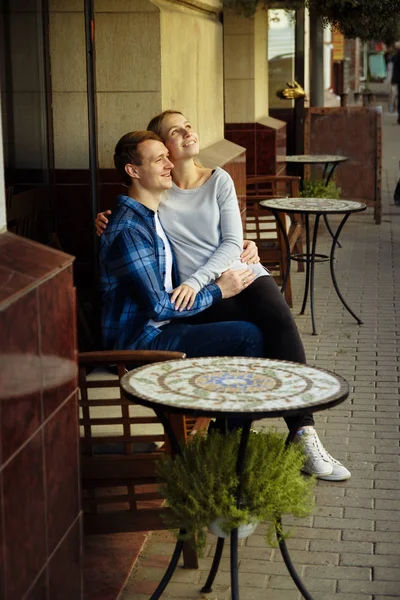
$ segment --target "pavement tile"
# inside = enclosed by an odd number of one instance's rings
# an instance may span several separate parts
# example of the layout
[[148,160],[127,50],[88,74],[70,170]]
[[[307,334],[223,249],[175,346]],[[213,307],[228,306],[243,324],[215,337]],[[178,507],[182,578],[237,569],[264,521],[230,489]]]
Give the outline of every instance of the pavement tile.
[[374,578],[379,579],[376,575],[376,567],[397,567],[397,572],[399,572],[400,562],[400,556],[375,555],[370,555],[351,553],[347,554],[345,553],[340,555],[340,565],[347,566],[367,566],[374,567]]
[[348,553],[351,553],[361,555],[369,554],[373,554],[373,544],[370,542],[355,542],[339,540],[340,541],[315,540],[311,540],[310,545],[310,551],[323,552],[335,552],[341,555]]
[[[334,592],[336,588],[336,582],[332,579],[323,579],[307,577],[304,581],[306,589],[310,592]],[[268,590],[272,589],[291,590],[295,589],[295,585],[290,577],[291,576],[273,576],[269,579],[268,586]]]
[[385,542],[398,543],[399,537],[398,533],[394,531],[370,531],[344,530],[342,533],[342,539],[346,541],[360,541],[381,542]]
[[368,581],[370,582],[362,581],[363,582],[358,581],[344,580],[340,579],[338,582],[338,591],[344,593],[351,593],[372,594],[375,599],[375,594],[379,593],[384,596],[393,595],[398,598],[399,585],[398,582],[374,581]]

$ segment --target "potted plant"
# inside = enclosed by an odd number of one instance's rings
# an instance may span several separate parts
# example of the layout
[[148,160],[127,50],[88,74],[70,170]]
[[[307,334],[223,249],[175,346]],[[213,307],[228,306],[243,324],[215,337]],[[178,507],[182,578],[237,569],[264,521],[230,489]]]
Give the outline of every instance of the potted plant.
[[334,180],[329,181],[328,186],[323,179],[307,179],[302,182],[302,189],[299,196],[306,198],[322,198],[339,199],[341,192],[341,188],[337,187]]
[[[301,447],[297,445],[285,446],[285,436],[273,430],[266,432],[250,432],[246,453],[241,485],[241,507],[236,506],[236,492],[238,484],[236,466],[241,430],[223,435],[215,430],[206,435],[202,433],[194,434],[182,448],[182,454],[173,458],[167,455],[159,463],[158,472],[163,480],[162,491],[171,510],[167,523],[170,529],[174,530],[178,538],[188,540],[195,545],[201,556],[205,545],[208,528],[217,521],[217,525],[226,535],[234,528],[263,521],[269,524],[266,537],[269,543],[273,543],[275,526],[282,537],[288,536],[282,529],[280,517],[285,514],[303,517],[310,514],[314,506],[312,491],[314,479],[300,475],[304,457]],[[184,535],[178,530],[185,530]]]

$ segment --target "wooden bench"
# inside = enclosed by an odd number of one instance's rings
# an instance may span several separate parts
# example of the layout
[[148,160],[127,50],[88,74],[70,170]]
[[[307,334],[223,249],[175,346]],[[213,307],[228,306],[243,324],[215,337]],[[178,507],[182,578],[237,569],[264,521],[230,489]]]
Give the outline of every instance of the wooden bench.
[[[96,534],[167,529],[163,518],[168,510],[164,505],[163,497],[157,487],[156,461],[165,453],[170,451],[162,425],[152,410],[134,404],[125,398],[119,382],[126,370],[149,363],[175,359],[184,359],[185,355],[177,352],[149,351],[109,351],[79,353],[80,416],[82,501],[84,514],[84,531],[89,534]],[[194,431],[207,429],[210,419],[169,415],[170,423],[179,439],[184,440]],[[198,568],[197,556],[193,549],[185,545],[184,560],[186,567]]]

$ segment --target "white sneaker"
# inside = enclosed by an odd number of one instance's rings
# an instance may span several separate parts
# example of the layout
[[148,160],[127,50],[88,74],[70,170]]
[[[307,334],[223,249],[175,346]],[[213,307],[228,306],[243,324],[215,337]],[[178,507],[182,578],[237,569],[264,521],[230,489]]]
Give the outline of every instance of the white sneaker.
[[302,471],[314,475],[318,478],[329,481],[341,481],[349,479],[351,475],[347,468],[343,466],[340,462],[333,458],[325,449],[313,427],[306,427],[297,431],[294,442],[303,444],[304,450],[306,455],[306,459]]

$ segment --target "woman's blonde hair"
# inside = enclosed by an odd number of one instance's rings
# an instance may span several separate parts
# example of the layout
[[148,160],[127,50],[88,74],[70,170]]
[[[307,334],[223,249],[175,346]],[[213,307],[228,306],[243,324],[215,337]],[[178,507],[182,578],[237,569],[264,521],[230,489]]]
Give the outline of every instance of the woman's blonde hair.
[[[161,127],[163,122],[166,117],[172,115],[176,114],[184,116],[183,113],[177,110],[168,109],[158,114],[152,118],[147,127],[147,130],[151,131],[155,133],[162,138],[161,133]],[[195,157],[194,162],[197,167],[203,168],[202,163]]]
[[160,113],[151,119],[146,129],[155,133],[161,137],[161,128],[163,120],[168,116],[172,115],[177,114],[184,116],[180,111],[168,109]]

